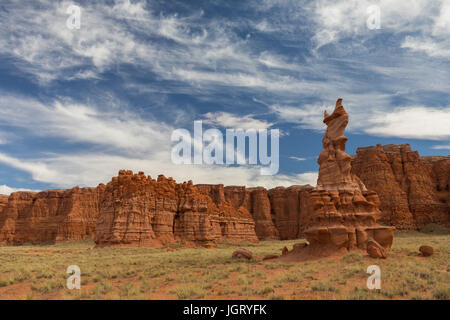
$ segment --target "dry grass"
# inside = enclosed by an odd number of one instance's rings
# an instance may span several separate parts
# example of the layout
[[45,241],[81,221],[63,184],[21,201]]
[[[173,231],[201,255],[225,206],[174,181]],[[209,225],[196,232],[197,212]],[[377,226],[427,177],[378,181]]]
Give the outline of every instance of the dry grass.
[[[239,244],[223,243],[212,249],[182,248],[178,245],[170,246],[175,250],[142,248],[111,248],[93,249],[94,244],[90,241],[74,242],[43,246],[0,247],[0,299],[278,299],[450,299],[449,235],[444,233],[430,233],[410,232],[396,235],[394,245],[387,260],[373,260],[361,252],[352,252],[340,259],[311,261],[302,263],[261,262],[261,258],[268,254],[279,253],[284,246],[291,247],[302,240],[282,241],[263,241],[257,244],[249,243]],[[366,287],[367,267],[373,264],[380,265],[382,284],[381,290],[369,291]],[[79,265],[82,273],[81,290],[69,290],[65,287],[67,277],[66,270],[69,265]],[[250,262],[232,259],[231,254],[237,246],[251,250],[258,259]],[[428,258],[418,256],[418,248],[424,244],[433,245],[436,254]]]

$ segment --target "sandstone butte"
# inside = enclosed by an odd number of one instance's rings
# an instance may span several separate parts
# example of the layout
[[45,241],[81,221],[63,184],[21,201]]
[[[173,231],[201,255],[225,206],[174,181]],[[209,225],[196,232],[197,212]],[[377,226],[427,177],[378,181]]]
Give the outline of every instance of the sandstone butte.
[[29,192],[14,192],[9,197],[0,195],[0,244],[49,243],[93,237],[98,246],[115,245],[146,246],[157,246],[180,240],[189,243],[207,246],[225,239],[236,241],[257,241],[264,238],[283,239],[294,239],[306,236],[310,243],[326,243],[327,250],[363,248],[366,238],[371,237],[388,249],[392,240],[390,228],[385,228],[375,223],[379,217],[384,224],[392,225],[400,229],[415,229],[432,222],[449,226],[450,195],[449,191],[450,175],[450,157],[420,157],[406,145],[397,146],[393,145],[359,148],[353,159],[345,153],[345,141],[344,131],[348,121],[348,116],[339,99],[332,115],[325,114],[324,120],[327,130],[323,139],[323,150],[318,160],[320,166],[317,187],[305,186],[278,187],[270,190],[261,187],[247,188],[243,186],[195,185],[191,182],[178,183],[161,175],[155,180],[141,172],[137,174],[123,170],[106,185],[102,184],[95,188],[75,188],[68,190],[49,190],[37,193]]
[[352,160],[352,172],[359,176],[367,187],[377,192],[380,198],[382,215],[380,221],[387,224],[403,230],[418,229],[429,223],[435,223],[450,227],[449,215],[450,211],[450,156],[436,156],[420,157],[417,151],[411,151],[410,144],[380,146],[358,148],[356,154]]

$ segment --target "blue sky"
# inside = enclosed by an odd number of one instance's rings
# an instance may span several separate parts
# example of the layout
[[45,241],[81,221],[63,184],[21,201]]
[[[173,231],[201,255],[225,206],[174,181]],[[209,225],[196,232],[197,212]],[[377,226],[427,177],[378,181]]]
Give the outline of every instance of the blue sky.
[[[347,150],[352,155],[359,146],[394,143],[408,143],[422,155],[449,155],[450,146],[450,1],[430,0],[244,1],[64,1],[6,1],[0,3],[0,194],[22,189],[37,190],[95,185],[107,181],[122,168],[144,171],[154,177],[161,173],[181,181],[191,179],[196,183],[213,183],[273,187],[278,185],[315,184],[318,166],[316,162],[324,129],[322,118],[324,109],[331,111],[337,98],[341,97],[350,117]],[[276,176],[261,176],[256,166],[203,166],[175,165],[170,161],[171,133],[178,128],[193,129],[193,120],[203,120],[205,125],[223,130],[232,127],[280,129],[280,170]],[[66,27],[67,9],[72,3],[81,7],[81,28],[72,30]],[[367,26],[367,7],[378,4],[381,15],[381,29],[371,30]]]

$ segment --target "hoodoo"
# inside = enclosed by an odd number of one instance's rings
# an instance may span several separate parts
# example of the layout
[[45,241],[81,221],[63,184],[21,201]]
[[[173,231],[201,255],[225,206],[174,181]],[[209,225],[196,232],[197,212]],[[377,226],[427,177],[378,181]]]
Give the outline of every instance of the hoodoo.
[[364,191],[368,190],[357,176],[351,173],[351,156],[345,152],[345,148],[348,138],[343,136],[349,120],[349,116],[342,105],[342,99],[338,99],[333,113],[330,116],[325,110],[323,122],[328,126],[322,140],[323,144],[323,149],[318,158],[319,170],[319,175],[317,183],[317,190],[348,190],[352,191],[357,190]]
[[304,217],[305,229],[304,233],[310,245],[306,246],[298,246],[284,257],[288,259],[297,258],[301,260],[317,256],[325,256],[337,253],[344,253],[354,249],[366,249],[368,239],[373,238],[387,250],[391,247],[395,228],[380,225],[376,222],[381,213],[379,209],[380,203],[376,192],[368,190],[359,178],[351,172],[351,158],[345,151],[346,138],[344,133],[349,117],[342,104],[342,99],[338,99],[334,111],[331,115],[325,112],[323,122],[328,126],[323,139],[323,149],[317,160],[320,166],[317,187],[305,194],[306,210]]

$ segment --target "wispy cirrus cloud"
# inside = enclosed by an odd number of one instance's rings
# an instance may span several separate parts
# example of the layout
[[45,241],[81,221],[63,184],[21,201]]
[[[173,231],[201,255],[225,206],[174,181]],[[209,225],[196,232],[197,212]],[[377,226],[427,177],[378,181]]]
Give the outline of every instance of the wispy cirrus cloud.
[[[368,0],[333,1],[329,0],[315,1],[313,8],[314,13],[313,18],[317,27],[313,39],[317,48],[330,44],[335,44],[349,38],[353,39],[358,38],[366,40],[377,36],[381,33],[388,34],[393,38],[398,37],[401,48],[407,49],[413,52],[423,53],[431,57],[450,59],[450,43],[449,39],[450,29],[450,2],[443,0],[430,1],[424,0],[398,1],[394,0],[381,0],[376,2]],[[369,13],[368,8],[374,5],[380,9],[381,25],[381,30],[374,32],[366,26]]]
[[298,161],[304,161],[308,159],[301,157],[291,156],[288,158]]
[[270,106],[271,111],[274,112],[280,121],[299,124],[301,127],[309,129],[322,130],[323,128],[323,113],[325,109],[325,106],[315,105],[307,105],[295,107],[293,106],[284,106],[275,104]]
[[427,28],[423,28],[418,36],[407,36],[402,43],[402,48],[410,49],[411,51],[424,53],[430,57],[435,57],[450,60],[450,42],[449,38],[450,34],[450,2],[446,1],[439,1],[432,7],[437,7],[436,14],[430,13],[431,21]]
[[[0,17],[6,27],[0,31],[0,52],[15,57],[17,61],[16,66],[44,83],[58,79],[68,80],[75,79],[97,79],[101,73],[115,68],[117,64],[131,64],[140,66],[164,79],[182,81],[189,83],[201,83],[206,86],[221,84],[232,86],[260,88],[278,91],[302,90],[302,83],[276,72],[268,73],[260,68],[266,66],[277,68],[288,68],[288,64],[267,53],[254,52],[249,46],[246,38],[240,38],[221,21],[202,19],[203,11],[196,11],[182,17],[175,14],[159,14],[152,11],[152,3],[139,1],[132,4],[128,1],[84,3],[82,7],[81,29],[73,31],[64,26],[68,16],[65,11],[72,2],[66,1],[57,2],[42,0],[38,4],[28,4],[23,7],[11,5],[4,11],[0,12]],[[87,67],[91,69],[82,71],[78,69]]]
[[450,150],[450,145],[436,145],[432,146],[432,149],[441,150],[446,150],[446,149]]
[[314,37],[316,43],[318,47],[325,45],[329,43],[337,42],[347,37],[370,37],[378,35],[367,27],[367,22],[369,15],[368,8],[374,5],[380,7],[381,19],[381,29],[394,33],[424,31],[428,31],[433,24],[433,19],[436,10],[441,5],[446,5],[444,0],[435,1],[419,0],[404,1],[388,0],[381,0],[376,2],[368,0],[352,0],[348,1],[342,0],[337,1],[327,0],[314,1],[314,20],[317,26],[316,33]]
[[450,48],[449,44],[444,41],[437,41],[433,39],[424,37],[417,37],[407,36],[400,47],[406,48],[412,51],[417,52],[422,52],[431,57],[444,58],[450,58]]
[[[152,175],[164,174],[180,181],[192,179],[197,183],[218,183],[273,187],[280,185],[286,186],[294,184],[314,184],[318,174],[311,172],[284,174],[274,176],[261,176],[259,166],[238,166],[178,165],[173,163],[170,157],[171,151],[170,136],[174,127],[155,121],[142,119],[129,110],[125,112],[119,108],[114,111],[102,112],[98,107],[86,105],[75,105],[66,101],[55,101],[47,105],[29,98],[2,95],[0,102],[0,125],[6,123],[11,127],[15,127],[28,131],[31,138],[39,136],[67,141],[69,149],[65,152],[42,152],[26,158],[16,157],[0,151],[0,163],[30,174],[33,180],[54,186],[67,188],[75,185],[92,186],[108,181],[112,175],[125,168],[137,171],[143,170]],[[251,120],[253,126],[271,126],[267,122],[253,119],[251,115],[242,118],[238,118],[231,114],[226,113],[218,115],[210,115],[211,124],[217,126],[247,126]],[[70,144],[81,143],[93,144],[92,151],[85,147],[82,154],[70,151]]]
[[120,107],[112,108],[110,104],[107,109],[102,109],[92,106],[65,101],[55,100],[45,104],[34,99],[23,97],[12,96],[5,93],[0,96],[0,124],[16,127],[22,130],[29,130],[29,134],[40,136],[56,137],[75,142],[84,142],[119,149],[123,151],[144,152],[151,149],[156,145],[166,143],[173,128],[159,121],[142,119]]
[[239,116],[225,112],[217,112],[213,113],[209,112],[204,115],[205,119],[204,122],[211,125],[216,126],[233,129],[245,129],[243,130],[252,129],[266,129],[272,126],[274,124],[263,120],[255,119],[253,115],[249,115]]

